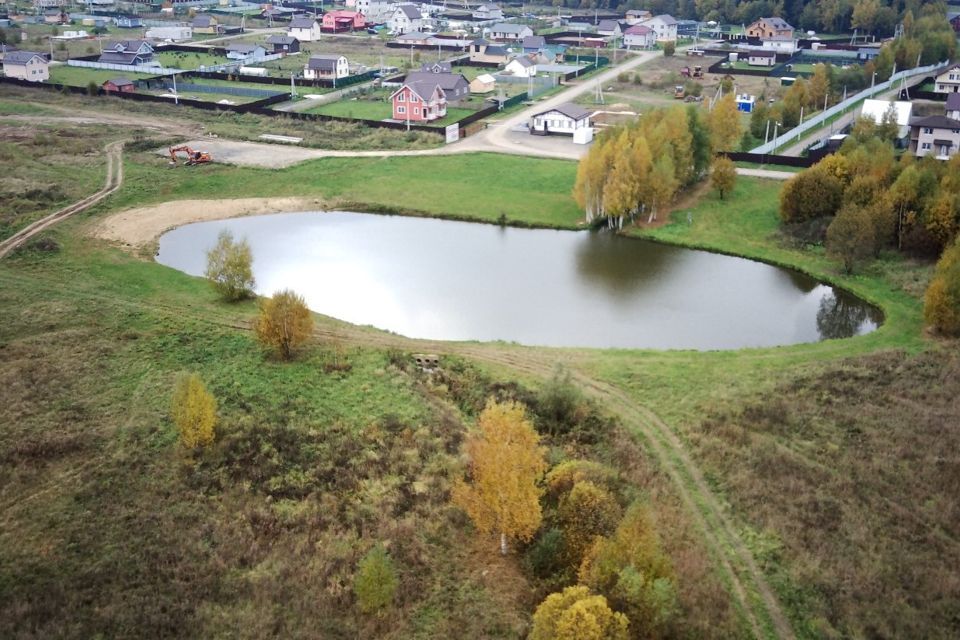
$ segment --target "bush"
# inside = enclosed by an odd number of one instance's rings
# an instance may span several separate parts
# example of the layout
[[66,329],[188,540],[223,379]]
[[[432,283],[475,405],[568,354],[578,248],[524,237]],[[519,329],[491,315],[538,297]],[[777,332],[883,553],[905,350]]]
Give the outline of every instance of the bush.
[[354,578],[354,591],[359,609],[366,614],[381,610],[393,602],[398,585],[398,579],[392,560],[381,545],[377,545],[366,554],[359,564],[357,572]]
[[271,298],[261,301],[259,316],[255,322],[255,330],[258,341],[265,347],[276,350],[283,359],[288,360],[292,358],[294,350],[307,340],[312,330],[313,320],[303,298],[290,290],[284,290],[277,293]]
[[934,276],[926,292],[924,310],[924,316],[927,323],[947,335],[960,336],[960,239],[957,239],[952,245],[946,249],[937,264]]
[[828,256],[842,261],[846,272],[851,274],[856,264],[873,254],[876,243],[876,234],[872,218],[865,209],[854,205],[845,207],[841,210],[828,227],[826,235],[826,248]]
[[627,640],[629,620],[623,614],[613,612],[609,607],[605,598],[599,595],[591,595],[588,587],[578,586],[567,587],[563,592],[549,595],[538,607],[533,617],[533,626],[528,640]]
[[674,55],[676,50],[676,46],[674,42],[666,42],[663,47],[664,55],[665,56],[669,57]]
[[622,83],[628,83],[630,80],[630,74],[627,72],[622,72],[617,75],[617,82]]
[[252,252],[246,240],[235,241],[231,232],[225,229],[219,233],[217,243],[207,254],[207,266],[205,275],[219,294],[227,301],[237,301],[251,296],[255,281],[252,270]]
[[182,376],[177,380],[171,400],[171,413],[173,421],[178,430],[181,444],[188,449],[210,446],[214,442],[216,419],[216,402],[213,396],[209,393],[198,375],[196,373]]
[[843,185],[837,177],[817,165],[798,174],[787,181],[780,195],[780,216],[783,221],[789,223],[797,223],[823,217],[833,216],[841,205],[843,196]]

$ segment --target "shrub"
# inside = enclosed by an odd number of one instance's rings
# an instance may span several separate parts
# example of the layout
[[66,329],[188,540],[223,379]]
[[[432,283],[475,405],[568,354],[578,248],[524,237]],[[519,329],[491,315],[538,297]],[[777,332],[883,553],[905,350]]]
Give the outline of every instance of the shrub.
[[214,431],[217,419],[215,398],[209,393],[198,375],[194,373],[182,376],[177,380],[171,400],[171,412],[174,423],[178,429],[180,442],[186,449],[194,449],[200,447],[207,447],[213,443],[215,435]]
[[254,327],[258,341],[265,347],[276,350],[283,359],[288,360],[292,358],[294,350],[307,340],[312,330],[313,320],[303,298],[290,290],[284,290],[277,293],[271,298],[262,300],[260,304],[260,312]]
[[674,55],[676,50],[676,46],[674,42],[667,41],[664,45],[663,51],[665,56],[669,57]]
[[783,222],[796,223],[833,215],[840,206],[843,196],[843,186],[839,179],[830,172],[822,169],[817,165],[789,179],[780,194],[780,215]]
[[237,301],[251,296],[255,281],[252,270],[252,252],[246,240],[235,241],[232,234],[229,230],[224,229],[219,233],[216,245],[207,254],[207,265],[205,275],[219,294],[227,301]]
[[864,208],[855,206],[847,206],[842,209],[828,227],[826,237],[826,248],[828,256],[842,261],[847,274],[852,273],[856,264],[873,254],[876,243],[876,235],[873,221],[870,215]]
[[574,568],[578,567],[586,551],[596,536],[606,535],[614,530],[621,516],[621,508],[612,494],[605,489],[589,481],[577,482],[571,491],[561,499],[558,509],[558,519],[564,535],[564,550],[569,566]]
[[623,614],[613,612],[609,607],[605,598],[599,595],[591,595],[588,588],[581,586],[570,586],[562,592],[549,595],[538,607],[533,617],[533,626],[528,640],[627,640],[629,620]]
[[391,559],[382,545],[377,545],[367,553],[358,565],[353,587],[359,609],[367,614],[381,610],[393,602],[398,585],[398,580],[395,568]]

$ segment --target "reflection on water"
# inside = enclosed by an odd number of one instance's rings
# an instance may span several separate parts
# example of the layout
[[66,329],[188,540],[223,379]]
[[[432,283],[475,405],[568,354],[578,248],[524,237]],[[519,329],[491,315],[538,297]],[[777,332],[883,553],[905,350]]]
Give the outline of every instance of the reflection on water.
[[302,293],[313,310],[357,324],[368,324],[412,337],[458,340],[507,340],[533,345],[646,348],[723,349],[791,344],[852,335],[876,329],[879,315],[860,301],[799,274],[752,261],[625,238],[614,234],[504,228],[481,224],[339,212],[270,215],[195,224],[177,229],[161,237],[158,261],[191,274],[203,275],[206,253],[223,227],[250,241],[259,293],[268,295],[285,287]]
[[875,330],[881,321],[881,315],[875,308],[864,305],[860,300],[841,290],[834,290],[821,298],[816,318],[817,326],[821,339],[831,339],[846,338]]

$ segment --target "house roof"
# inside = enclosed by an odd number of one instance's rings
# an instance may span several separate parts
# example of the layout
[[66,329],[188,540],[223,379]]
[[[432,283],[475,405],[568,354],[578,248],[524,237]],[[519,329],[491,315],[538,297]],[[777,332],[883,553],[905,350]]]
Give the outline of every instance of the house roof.
[[118,87],[126,86],[130,86],[135,84],[132,80],[122,77],[118,77],[109,80],[103,84],[108,83]]
[[407,82],[391,95],[391,99],[406,88],[408,88],[422,100],[428,102],[435,92],[439,92],[441,97],[445,97],[445,93],[439,83],[431,79],[426,79],[411,82]]
[[525,68],[529,68],[530,67],[535,66],[536,62],[530,58],[526,56],[519,56],[510,62],[516,62]]
[[601,31],[614,31],[619,25],[619,21],[611,19],[606,19],[600,21],[597,25],[597,29]]
[[217,21],[213,16],[205,15],[198,15],[193,18],[192,25],[194,27],[206,28],[215,25]]
[[139,39],[127,39],[110,43],[107,46],[115,51],[130,53],[139,51],[145,44],[149,50],[153,51],[153,47],[151,43],[145,40]]
[[492,75],[488,74],[481,74],[476,76],[475,80],[481,83],[487,84],[496,82],[496,78]]
[[531,30],[528,26],[524,25],[507,23],[500,23],[493,25],[489,30],[494,33],[502,33],[519,34],[526,30]]
[[288,45],[298,42],[298,40],[292,36],[282,35],[278,35],[276,34],[269,37],[266,42],[269,44],[273,44]]
[[493,56],[505,56],[509,54],[507,48],[501,45],[490,45],[484,50],[484,55]]
[[402,11],[410,21],[422,19],[422,15],[419,9],[416,5],[410,4],[404,4],[397,6],[397,10]]
[[24,65],[31,61],[34,57],[39,57],[42,61],[47,62],[47,59],[45,55],[40,53],[28,51],[7,51],[3,59],[3,63],[9,63],[13,64]]
[[552,109],[536,114],[537,116],[547,114],[553,112],[557,112],[562,114],[575,120],[581,120],[590,116],[591,112],[578,105],[571,103],[564,103]]
[[497,5],[493,4],[482,4],[476,8],[477,11],[488,11],[486,12],[498,10],[501,8]]
[[458,73],[437,73],[426,71],[408,73],[405,79],[406,83],[433,82],[439,85],[445,91],[452,91],[458,88],[469,84],[464,76]]
[[336,65],[341,58],[345,56],[333,55],[313,55],[308,62],[308,68],[312,70],[324,70],[335,69]]
[[523,38],[522,44],[523,48],[542,48],[546,43],[544,36],[527,36]]
[[776,52],[772,51],[756,50],[752,50],[748,53],[749,57],[762,58],[776,58]]
[[129,65],[134,63],[140,55],[135,52],[129,52],[105,51],[98,57],[98,62]]
[[956,120],[940,115],[935,115],[911,120],[910,125],[913,127],[924,127],[936,129],[960,129],[960,120]]
[[756,24],[760,22],[764,22],[772,28],[778,30],[795,30],[792,26],[780,17],[761,17],[752,24]]
[[447,61],[440,61],[436,62],[428,62],[421,65],[420,72],[441,73],[450,73],[452,69],[452,64]]
[[668,14],[663,14],[655,16],[650,21],[659,20],[668,26],[676,25],[677,21],[674,17]]
[[960,110],[960,93],[949,93],[946,102],[946,109],[949,111]]
[[263,49],[263,46],[256,44],[248,44],[245,42],[237,42],[239,43],[227,45],[227,51],[234,51],[237,53],[252,53],[258,49]]
[[290,29],[312,29],[316,22],[316,21],[312,16],[304,15],[292,17],[290,24]]
[[654,31],[648,27],[641,25],[634,25],[627,29],[624,33],[630,35],[645,35],[649,34]]
[[934,139],[934,144],[938,145],[939,146],[952,146],[953,144],[954,143],[950,140],[938,139]]

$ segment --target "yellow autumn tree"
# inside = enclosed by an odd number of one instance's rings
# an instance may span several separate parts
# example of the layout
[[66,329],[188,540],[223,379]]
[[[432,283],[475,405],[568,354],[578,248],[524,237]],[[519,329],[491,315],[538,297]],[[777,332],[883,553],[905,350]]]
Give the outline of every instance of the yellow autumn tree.
[[211,445],[215,438],[216,412],[216,400],[206,388],[198,375],[194,373],[180,376],[175,385],[171,401],[171,416],[178,430],[181,444],[190,450]]
[[960,336],[960,237],[954,243],[945,250],[936,266],[934,276],[929,285],[925,296],[924,315],[926,322],[946,335]]
[[261,300],[259,314],[254,326],[257,339],[263,346],[275,349],[285,361],[291,359],[295,349],[309,337],[313,324],[312,318],[303,298],[291,290],[283,290],[275,294],[272,298]]
[[569,565],[576,569],[579,565],[585,552],[596,537],[605,535],[614,530],[622,514],[622,509],[611,493],[604,488],[588,480],[575,483],[569,493],[561,498],[558,509],[558,520],[563,533],[564,547],[564,555]]
[[624,614],[612,611],[602,595],[591,595],[589,588],[582,586],[570,586],[562,592],[549,595],[538,607],[533,617],[533,627],[527,640],[627,640],[629,621]]
[[546,469],[544,449],[539,443],[539,438],[522,405],[515,402],[500,403],[490,400],[478,419],[479,433],[468,437],[465,447],[470,460],[470,484],[458,480],[453,489],[453,501],[468,514],[479,531],[486,534],[499,532],[501,553],[507,554],[507,538],[529,540],[539,527],[542,517],[539,501],[543,491],[539,484]]
[[708,118],[713,150],[721,151],[736,151],[741,138],[741,116],[732,92],[724,95],[713,105]]
[[725,194],[729,193],[735,186],[737,176],[736,169],[734,162],[724,155],[714,160],[713,167],[711,173],[711,184],[719,193],[720,199],[723,200]]

